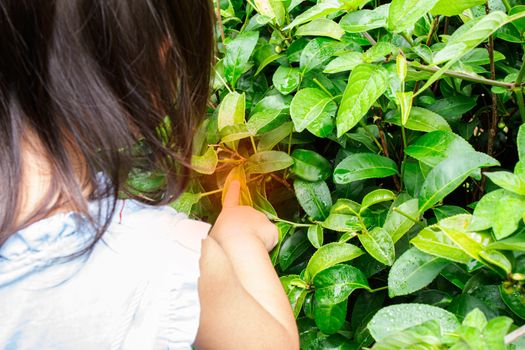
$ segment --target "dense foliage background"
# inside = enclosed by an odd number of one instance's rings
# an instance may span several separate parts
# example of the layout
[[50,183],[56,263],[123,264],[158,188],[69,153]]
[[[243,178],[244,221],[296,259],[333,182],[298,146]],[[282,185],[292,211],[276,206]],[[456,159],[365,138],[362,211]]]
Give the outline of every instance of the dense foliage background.
[[209,115],[195,138],[193,164],[197,172],[190,188],[173,206],[212,223],[220,208],[221,190],[233,179],[242,179],[244,203],[264,211],[279,226],[281,241],[271,256],[295,311],[303,349],[450,349],[503,349],[520,346],[517,332],[508,333],[525,323],[525,142],[523,86],[523,50],[525,6],[516,0],[395,0],[391,1],[349,0],[221,0],[216,3],[218,54]]

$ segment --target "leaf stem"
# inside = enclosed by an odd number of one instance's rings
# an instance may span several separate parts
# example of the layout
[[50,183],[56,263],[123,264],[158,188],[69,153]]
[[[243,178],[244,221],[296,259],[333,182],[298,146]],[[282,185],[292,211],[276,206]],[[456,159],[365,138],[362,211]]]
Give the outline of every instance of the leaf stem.
[[388,288],[388,286],[382,286],[384,287],[380,287],[375,289],[370,289],[369,292],[374,293],[380,291],[387,290]]
[[297,223],[283,219],[279,218],[275,218],[272,220],[276,221],[289,224],[295,227],[307,227],[312,226],[309,224],[305,224]]
[[316,78],[315,79],[314,77],[313,82],[317,85],[328,95],[333,99],[334,97],[326,87]]
[[250,139],[253,150],[256,155],[257,152],[258,154],[257,149],[255,142],[254,137],[253,135],[250,135]]
[[509,2],[508,0],[502,0],[503,3],[507,11],[507,12],[511,12],[509,11],[513,8],[512,7]]
[[364,119],[360,119],[359,122],[360,124],[370,137],[371,138],[372,138],[374,142],[377,146],[382,154],[383,153],[384,153],[383,147],[382,146],[370,130],[368,129],[368,125],[362,120]]
[[413,46],[414,44],[413,39],[405,32],[401,32],[401,36],[411,45],[409,46]]
[[416,224],[420,226],[422,226],[422,225],[419,220],[412,217],[401,210],[397,207],[395,207],[394,206],[393,211],[398,213],[403,216],[412,221]]
[[220,193],[224,190],[222,189],[223,188],[207,192],[202,193],[201,192],[199,197],[201,198],[212,195],[219,193]]
[[222,76],[216,72],[215,73],[215,74],[224,85],[228,91],[229,93],[233,93],[233,90],[229,87],[228,83],[224,80]]

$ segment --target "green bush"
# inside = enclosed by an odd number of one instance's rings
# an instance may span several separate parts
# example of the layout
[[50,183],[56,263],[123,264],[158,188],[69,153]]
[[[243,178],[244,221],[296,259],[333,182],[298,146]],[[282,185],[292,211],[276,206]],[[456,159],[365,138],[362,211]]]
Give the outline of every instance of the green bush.
[[176,208],[212,222],[220,207],[220,192],[233,178],[243,181],[242,202],[266,213],[279,227],[281,240],[271,255],[296,315],[303,349],[406,349],[503,349],[520,347],[516,334],[505,335],[525,323],[525,127],[519,127],[525,120],[523,51],[525,8],[518,0],[395,0],[391,1],[349,0],[221,0],[217,5],[217,62],[209,115],[196,134],[192,164],[197,172],[188,191],[173,204]]

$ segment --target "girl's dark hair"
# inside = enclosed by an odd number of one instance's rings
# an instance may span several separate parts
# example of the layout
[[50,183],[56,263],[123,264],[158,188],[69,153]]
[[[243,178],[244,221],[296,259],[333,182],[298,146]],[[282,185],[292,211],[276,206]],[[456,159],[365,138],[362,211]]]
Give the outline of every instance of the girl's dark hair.
[[[117,194],[124,192],[130,197],[151,204],[166,204],[180,194],[188,183],[192,135],[205,111],[213,52],[213,17],[209,0],[0,0],[0,246],[15,232],[33,221],[48,215],[59,205],[66,203],[84,214],[89,214],[84,192],[89,188],[89,200],[100,201],[105,198],[113,198],[109,211],[101,210],[98,217],[89,216],[98,229],[93,245],[101,236],[115,210]],[[15,223],[22,204],[23,154],[22,150],[23,140],[36,141],[50,164],[52,182],[47,196],[25,222]],[[145,173],[165,175],[163,186],[151,198],[139,194],[127,182],[130,171],[138,167]],[[83,175],[79,184],[79,171],[73,167],[74,159],[80,159]],[[101,184],[100,173],[105,175]]]

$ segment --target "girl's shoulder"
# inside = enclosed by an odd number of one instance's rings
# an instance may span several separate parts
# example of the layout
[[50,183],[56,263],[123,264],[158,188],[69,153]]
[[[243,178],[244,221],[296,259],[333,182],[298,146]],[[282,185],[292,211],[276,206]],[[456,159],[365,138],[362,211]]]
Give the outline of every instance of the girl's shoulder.
[[[0,249],[0,313],[14,316],[0,321],[0,348],[9,348],[8,344],[22,340],[26,347],[16,344],[21,349],[29,349],[37,345],[56,349],[79,348],[79,339],[84,339],[85,348],[110,348],[118,343],[118,348],[174,348],[189,349],[198,329],[200,309],[198,290],[199,266],[202,240],[206,237],[211,225],[191,219],[169,207],[153,207],[131,200],[117,201],[116,211],[103,237],[89,253],[76,259],[55,260],[76,252],[89,241],[90,234],[82,230],[82,218],[72,213],[59,214],[36,223],[16,234]],[[39,309],[39,318],[34,318],[34,309]]]

